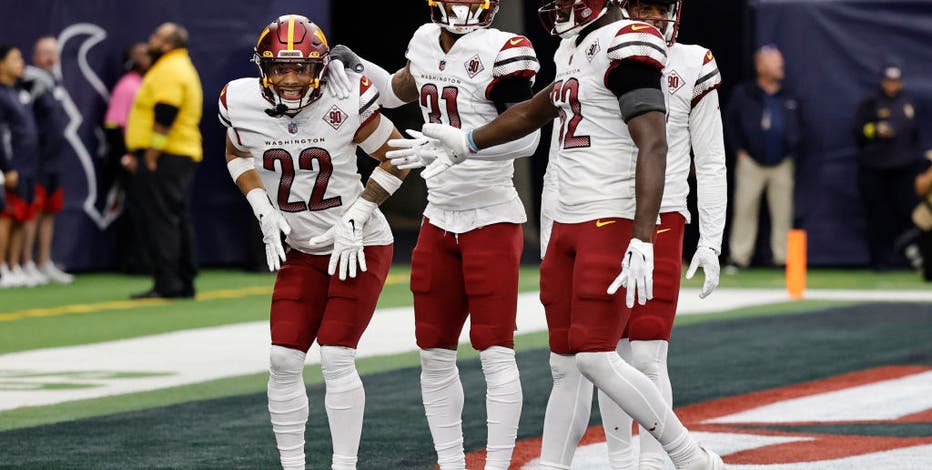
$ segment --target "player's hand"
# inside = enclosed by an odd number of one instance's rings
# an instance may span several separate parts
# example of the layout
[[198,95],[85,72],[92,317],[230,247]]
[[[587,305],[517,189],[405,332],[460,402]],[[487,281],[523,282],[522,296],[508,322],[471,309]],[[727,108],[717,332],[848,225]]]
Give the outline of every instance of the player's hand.
[[330,50],[331,61],[328,67],[327,74],[328,88],[332,96],[339,99],[345,99],[349,97],[353,88],[353,83],[346,72],[347,69],[352,70],[358,73],[362,73],[364,67],[358,56],[351,50],[347,47],[342,45],[338,45]]
[[346,72],[343,62],[338,59],[331,59],[327,71],[327,88],[330,92],[331,96],[338,99],[345,99],[349,98],[352,87],[352,82]]
[[429,179],[466,160],[469,155],[476,153],[477,150],[472,148],[469,143],[469,131],[465,131],[448,125],[428,123],[423,125],[422,132],[425,137],[435,139],[439,145],[447,151],[445,156],[438,155],[438,158],[425,169],[421,174],[424,179]]
[[644,305],[649,300],[653,298],[653,270],[654,266],[652,245],[636,238],[632,238],[626,251],[622,263],[622,271],[606,290],[609,295],[614,295],[620,287],[626,287],[626,304],[629,309],[634,306],[635,294],[640,305]]
[[308,242],[312,245],[321,246],[332,244],[333,248],[328,267],[328,275],[334,275],[339,267],[339,279],[344,280],[348,277],[355,278],[357,274],[357,266],[361,272],[367,271],[367,267],[364,249],[364,226],[377,206],[374,202],[369,201],[359,197],[349,208],[335,225],[322,235],[313,238]]
[[18,172],[15,170],[10,170],[5,173],[5,176],[3,186],[12,191],[17,187],[18,183]]
[[131,174],[135,174],[137,170],[138,166],[138,162],[135,156],[131,154],[126,154],[121,157],[120,162],[121,165],[125,170]]
[[357,73],[363,73],[365,68],[360,57],[348,47],[341,44],[339,44],[330,49],[330,54],[331,60],[338,60],[343,64],[345,68],[353,71]]
[[266,213],[257,215],[263,236],[264,241],[268,267],[271,273],[279,270],[282,264],[286,259],[286,254],[281,239],[282,233],[286,236],[290,235],[291,229],[279,211],[270,206],[271,210]]
[[710,247],[698,246],[696,251],[692,259],[686,274],[686,279],[692,279],[700,267],[703,269],[705,278],[703,288],[698,297],[705,298],[718,286],[720,278],[720,266],[718,256]]
[[436,139],[427,138],[421,133],[415,130],[407,129],[405,132],[413,138],[403,139],[392,139],[388,141],[388,145],[397,149],[387,152],[386,156],[390,161],[392,165],[400,169],[414,169],[426,167],[436,160],[441,153],[444,154],[449,153],[442,147],[441,147]]

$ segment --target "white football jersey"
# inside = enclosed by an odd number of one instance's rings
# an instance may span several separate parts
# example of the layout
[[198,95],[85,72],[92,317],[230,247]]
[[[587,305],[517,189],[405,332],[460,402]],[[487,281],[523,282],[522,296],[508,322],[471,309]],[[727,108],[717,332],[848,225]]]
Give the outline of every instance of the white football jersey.
[[[285,242],[291,247],[310,254],[321,255],[331,253],[332,246],[322,247],[309,245],[309,240],[331,228],[364,189],[357,168],[355,136],[361,126],[379,115],[378,92],[364,76],[353,74],[354,89],[348,99],[334,98],[329,91],[323,90],[319,99],[293,117],[285,116],[271,117],[264,112],[273,105],[264,98],[258,78],[242,78],[229,82],[221,93],[219,108],[220,121],[229,129],[227,135],[236,147],[253,155],[255,166],[274,206],[280,211],[292,229]],[[393,242],[391,231],[383,215],[376,209],[364,228],[364,245],[385,245]]]
[[[540,67],[530,41],[524,37],[492,28],[481,28],[460,37],[448,52],[444,54],[439,41],[441,26],[429,22],[418,29],[410,41],[406,55],[419,92],[418,100],[425,122],[446,124],[465,129],[480,127],[498,117],[498,111],[488,94],[499,79],[509,76],[533,77]],[[457,211],[474,209],[507,203],[518,198],[512,179],[514,170],[512,160],[498,161],[468,160],[427,181],[429,204],[438,208]],[[522,207],[520,216],[524,217]]]
[[[689,193],[688,177],[690,172],[692,141],[695,138],[691,123],[697,119],[714,119],[714,116],[694,116],[697,104],[708,94],[720,87],[721,77],[714,57],[710,51],[700,46],[675,43],[668,51],[668,59],[664,72],[664,86],[667,105],[667,131],[668,153],[666,166],[665,185],[661,208],[661,212],[678,212],[684,215],[689,223],[690,216],[687,206],[687,197]],[[707,113],[720,113],[717,106],[712,109],[699,111]],[[724,150],[722,146],[721,155],[724,164]]]
[[638,151],[623,120],[618,99],[607,87],[605,81],[611,69],[621,62],[632,61],[662,69],[666,61],[666,44],[658,30],[644,23],[622,20],[591,31],[577,46],[575,37],[562,40],[554,58],[557,72],[551,95],[552,102],[559,109],[560,121],[555,124],[554,132],[558,134],[559,154],[556,167],[559,198],[553,220],[565,223],[579,223],[602,217],[617,217],[633,219],[635,214],[635,172]]

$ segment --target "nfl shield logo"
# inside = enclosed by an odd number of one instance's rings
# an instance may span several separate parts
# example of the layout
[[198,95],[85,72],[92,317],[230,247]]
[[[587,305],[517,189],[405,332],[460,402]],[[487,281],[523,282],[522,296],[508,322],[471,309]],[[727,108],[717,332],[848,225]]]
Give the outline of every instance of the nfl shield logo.
[[446,64],[446,60],[440,60],[439,65],[439,70],[441,71],[445,70]]
[[290,122],[288,125],[288,131],[292,134],[296,134],[298,131],[298,127],[296,123],[294,122]]

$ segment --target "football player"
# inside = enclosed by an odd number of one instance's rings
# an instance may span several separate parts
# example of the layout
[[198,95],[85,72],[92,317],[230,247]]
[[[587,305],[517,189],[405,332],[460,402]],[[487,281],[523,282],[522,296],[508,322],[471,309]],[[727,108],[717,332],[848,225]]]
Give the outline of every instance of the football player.
[[[669,48],[663,82],[667,104],[667,125],[668,147],[664,192],[660,207],[661,224],[657,228],[655,238],[654,298],[643,305],[634,305],[624,336],[616,348],[621,357],[642,372],[658,387],[667,403],[672,404],[672,391],[666,361],[669,340],[677,305],[680,284],[684,223],[690,223],[686,200],[689,191],[688,178],[691,166],[690,149],[693,151],[698,184],[700,240],[686,276],[690,279],[701,266],[705,273],[705,283],[699,297],[706,298],[719,283],[719,255],[724,225],[727,193],[724,145],[717,90],[722,82],[713,54],[704,47],[676,43],[683,0],[629,0],[626,9],[629,18],[650,24],[662,32]],[[631,445],[631,418],[600,390],[599,400],[612,469],[662,469],[667,457],[657,440],[642,428],[639,460]],[[592,398],[580,396],[581,406],[589,406]],[[545,185],[554,186],[552,177],[546,176]],[[554,209],[544,207],[541,214],[549,213]],[[555,187],[545,192],[555,193]]]
[[[513,347],[517,300],[519,263],[523,246],[522,224],[527,218],[513,182],[513,159],[531,155],[538,145],[539,131],[533,131],[523,138],[481,151],[485,160],[470,161],[427,181],[428,203],[412,259],[411,287],[414,297],[417,343],[420,349],[422,398],[441,470],[466,468],[461,425],[464,395],[456,363],[458,338],[468,315],[472,347],[478,350],[487,385],[486,398],[488,430],[486,470],[509,468],[522,406],[522,391]],[[426,123],[442,123],[458,128],[476,128],[488,122],[512,105],[533,96],[531,85],[539,66],[532,44],[525,37],[489,27],[499,7],[499,0],[428,0],[432,21],[420,27],[414,34],[406,51],[407,65],[392,75],[370,62],[362,60],[366,72],[381,91],[382,106],[393,108],[416,100],[420,106]],[[424,151],[396,164],[403,168],[419,168],[429,163],[433,152]]]
[[[641,306],[653,297],[653,245],[662,198],[667,148],[665,132],[665,101],[661,80],[667,54],[664,36],[652,25],[623,19],[621,6],[605,0],[555,0],[539,9],[543,22],[550,32],[563,38],[555,56],[557,71],[555,84],[528,101],[515,105],[484,127],[466,130],[438,124],[424,124],[423,134],[448,151],[431,164],[438,171],[473,157],[482,149],[521,137],[559,116],[557,174],[559,192],[550,241],[541,268],[541,298],[547,313],[554,384],[545,419],[541,461],[542,469],[569,469],[575,448],[587,424],[589,402],[580,407],[579,395],[591,397],[591,382],[657,438],[678,469],[723,469],[721,458],[697,445],[650,379],[623,360],[615,351],[636,297]],[[411,150],[390,152],[389,157],[410,155]],[[624,298],[614,295],[621,286],[627,288]],[[623,268],[616,278],[618,263]]]
[[[270,271],[279,269],[272,297],[270,329],[272,340],[268,389],[269,413],[284,469],[305,469],[304,430],[308,415],[308,401],[302,375],[306,353],[315,338],[320,346],[322,371],[326,387],[325,403],[332,437],[334,470],[355,469],[365,401],[363,386],[354,364],[357,343],[370,320],[390,266],[393,247],[392,233],[378,206],[400,186],[407,171],[394,168],[384,157],[389,137],[401,137],[389,120],[379,114],[378,91],[366,77],[351,72],[353,92],[344,98],[325,92],[330,51],[323,30],[303,16],[283,15],[267,26],[260,35],[253,56],[262,78],[243,78],[229,82],[220,94],[219,117],[228,130],[226,140],[227,165],[234,181],[248,200],[261,227]],[[373,171],[365,187],[361,184],[356,165],[356,146],[383,163]],[[284,233],[289,249],[286,253],[280,238]]]

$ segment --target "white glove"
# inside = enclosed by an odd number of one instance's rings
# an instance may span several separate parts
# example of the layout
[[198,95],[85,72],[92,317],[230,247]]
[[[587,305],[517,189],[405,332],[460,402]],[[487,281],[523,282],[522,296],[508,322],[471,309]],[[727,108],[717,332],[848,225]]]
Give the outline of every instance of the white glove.
[[692,279],[700,266],[703,269],[705,278],[702,291],[699,295],[700,298],[705,298],[718,286],[720,277],[720,267],[718,255],[710,248],[699,245],[692,259],[686,274],[686,279]]
[[327,71],[327,87],[333,97],[340,99],[346,99],[350,96],[353,85],[352,81],[347,74],[343,62],[338,59],[331,59]]
[[312,245],[325,246],[332,244],[333,248],[329,263],[328,274],[332,276],[337,272],[337,267],[339,264],[339,280],[346,280],[347,274],[351,278],[355,278],[357,274],[357,264],[362,272],[368,271],[364,251],[364,226],[377,206],[377,204],[359,197],[347,210],[338,222],[324,234],[313,238],[308,242]]
[[250,191],[246,197],[252,208],[255,216],[259,222],[265,246],[268,267],[271,272],[277,271],[286,259],[285,251],[281,241],[281,234],[288,236],[292,230],[279,211],[273,207],[265,190],[257,188]]
[[466,160],[468,156],[479,151],[470,147],[468,134],[472,131],[465,131],[448,125],[428,123],[423,125],[422,132],[425,137],[435,139],[438,145],[447,151],[445,155],[441,155],[421,173],[422,178],[429,179]]
[[330,51],[330,55],[331,59],[328,67],[327,78],[330,84],[329,88],[332,96],[341,99],[345,99],[349,97],[353,88],[353,83],[346,72],[346,68],[352,70],[358,73],[362,73],[364,69],[359,57],[354,52],[344,45],[336,45]]
[[626,299],[626,304],[629,309],[634,306],[635,292],[637,296],[639,305],[644,305],[649,300],[653,298],[653,271],[654,265],[652,244],[644,242],[636,238],[632,238],[626,251],[622,263],[622,271],[606,290],[609,295],[614,295],[620,287],[625,287],[627,292]]
[[439,154],[445,154],[446,158],[449,158],[448,152],[440,144],[436,139],[428,138],[421,133],[415,130],[407,129],[405,132],[413,138],[402,139],[392,139],[388,141],[388,145],[397,149],[387,152],[386,156],[390,161],[392,165],[400,169],[413,169],[422,168],[427,166],[437,159]]

